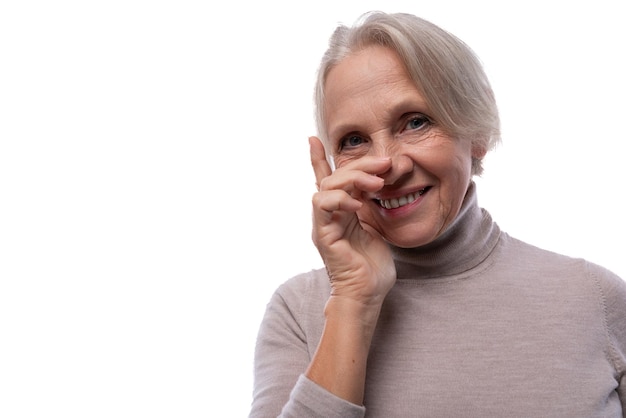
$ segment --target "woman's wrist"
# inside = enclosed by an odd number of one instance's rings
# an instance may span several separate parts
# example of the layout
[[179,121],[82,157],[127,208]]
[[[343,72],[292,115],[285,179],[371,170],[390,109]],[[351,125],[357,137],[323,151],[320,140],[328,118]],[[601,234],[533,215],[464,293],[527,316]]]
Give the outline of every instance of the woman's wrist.
[[350,297],[335,295],[331,295],[326,304],[324,311],[326,322],[335,322],[345,328],[350,328],[352,333],[355,333],[355,336],[360,334],[364,338],[364,342],[368,343],[372,336],[378,320],[384,297],[372,298],[365,300],[357,300]]

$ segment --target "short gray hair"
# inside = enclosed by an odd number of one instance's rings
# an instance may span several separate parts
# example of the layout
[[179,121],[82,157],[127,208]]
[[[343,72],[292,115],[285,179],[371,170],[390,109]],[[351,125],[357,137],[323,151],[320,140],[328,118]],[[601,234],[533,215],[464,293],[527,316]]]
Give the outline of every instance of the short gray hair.
[[[331,36],[328,48],[323,57],[319,68],[315,90],[315,114],[318,134],[324,143],[328,143],[325,115],[324,88],[328,73],[346,57],[371,45],[380,45],[394,50],[405,64],[410,76],[428,104],[433,118],[446,133],[460,140],[471,140],[474,147],[486,153],[500,141],[500,120],[494,95],[481,63],[474,52],[460,39],[432,23],[413,15],[401,13],[391,14],[380,12],[365,13],[351,28],[340,24]],[[480,175],[483,170],[482,157],[472,160],[472,174]]]

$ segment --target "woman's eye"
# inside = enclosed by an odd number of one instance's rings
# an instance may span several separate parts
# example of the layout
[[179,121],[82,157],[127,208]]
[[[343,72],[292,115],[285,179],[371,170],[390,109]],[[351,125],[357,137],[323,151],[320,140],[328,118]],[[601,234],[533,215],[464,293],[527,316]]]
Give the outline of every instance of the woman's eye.
[[414,130],[422,128],[428,124],[429,123],[429,119],[427,117],[423,116],[418,116],[411,118],[407,123],[405,128],[409,130]]
[[357,147],[358,146],[364,143],[364,139],[361,136],[357,135],[347,135],[341,142],[341,148]]

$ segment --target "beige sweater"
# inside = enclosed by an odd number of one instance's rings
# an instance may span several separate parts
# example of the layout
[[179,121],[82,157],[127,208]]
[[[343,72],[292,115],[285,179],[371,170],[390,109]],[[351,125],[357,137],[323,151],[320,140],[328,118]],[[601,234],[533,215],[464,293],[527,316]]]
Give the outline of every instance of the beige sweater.
[[398,274],[397,282],[385,301],[369,356],[364,406],[353,405],[336,397],[302,376],[319,342],[324,320],[323,309],[329,293],[328,277],[322,269],[290,279],[276,291],[269,304],[259,332],[256,350],[254,394],[251,417],[400,417],[585,417],[626,417],[626,282],[601,267],[579,259],[573,259],[533,247],[502,233],[486,212],[478,207],[475,188],[472,184],[460,215],[443,236],[427,246],[414,249],[393,248]]

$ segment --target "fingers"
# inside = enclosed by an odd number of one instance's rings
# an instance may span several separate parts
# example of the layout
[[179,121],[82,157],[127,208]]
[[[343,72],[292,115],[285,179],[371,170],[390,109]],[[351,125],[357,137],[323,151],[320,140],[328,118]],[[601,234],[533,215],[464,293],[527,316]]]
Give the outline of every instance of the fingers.
[[346,193],[355,198],[360,199],[364,193],[373,193],[379,191],[384,185],[384,179],[371,174],[369,174],[359,170],[344,170],[332,176],[329,176],[322,180],[319,186],[321,191],[336,190],[342,190]]
[[333,190],[323,193],[316,193],[313,197],[314,216],[317,218],[327,218],[326,221],[331,221],[332,213],[337,211],[352,212],[356,212],[361,208],[363,203],[357,199],[353,198],[342,190]]
[[387,157],[365,157],[349,163],[337,169],[334,173],[328,163],[323,145],[320,139],[316,137],[309,137],[311,162],[316,178],[316,183],[318,190],[328,190],[341,189],[355,197],[361,192],[375,192],[384,186],[384,180],[376,175],[386,172],[391,166],[391,159]]
[[321,181],[332,173],[331,167],[329,165],[326,159],[325,150],[323,145],[320,139],[313,136],[309,138],[310,150],[311,163],[315,174],[316,182],[319,188]]

